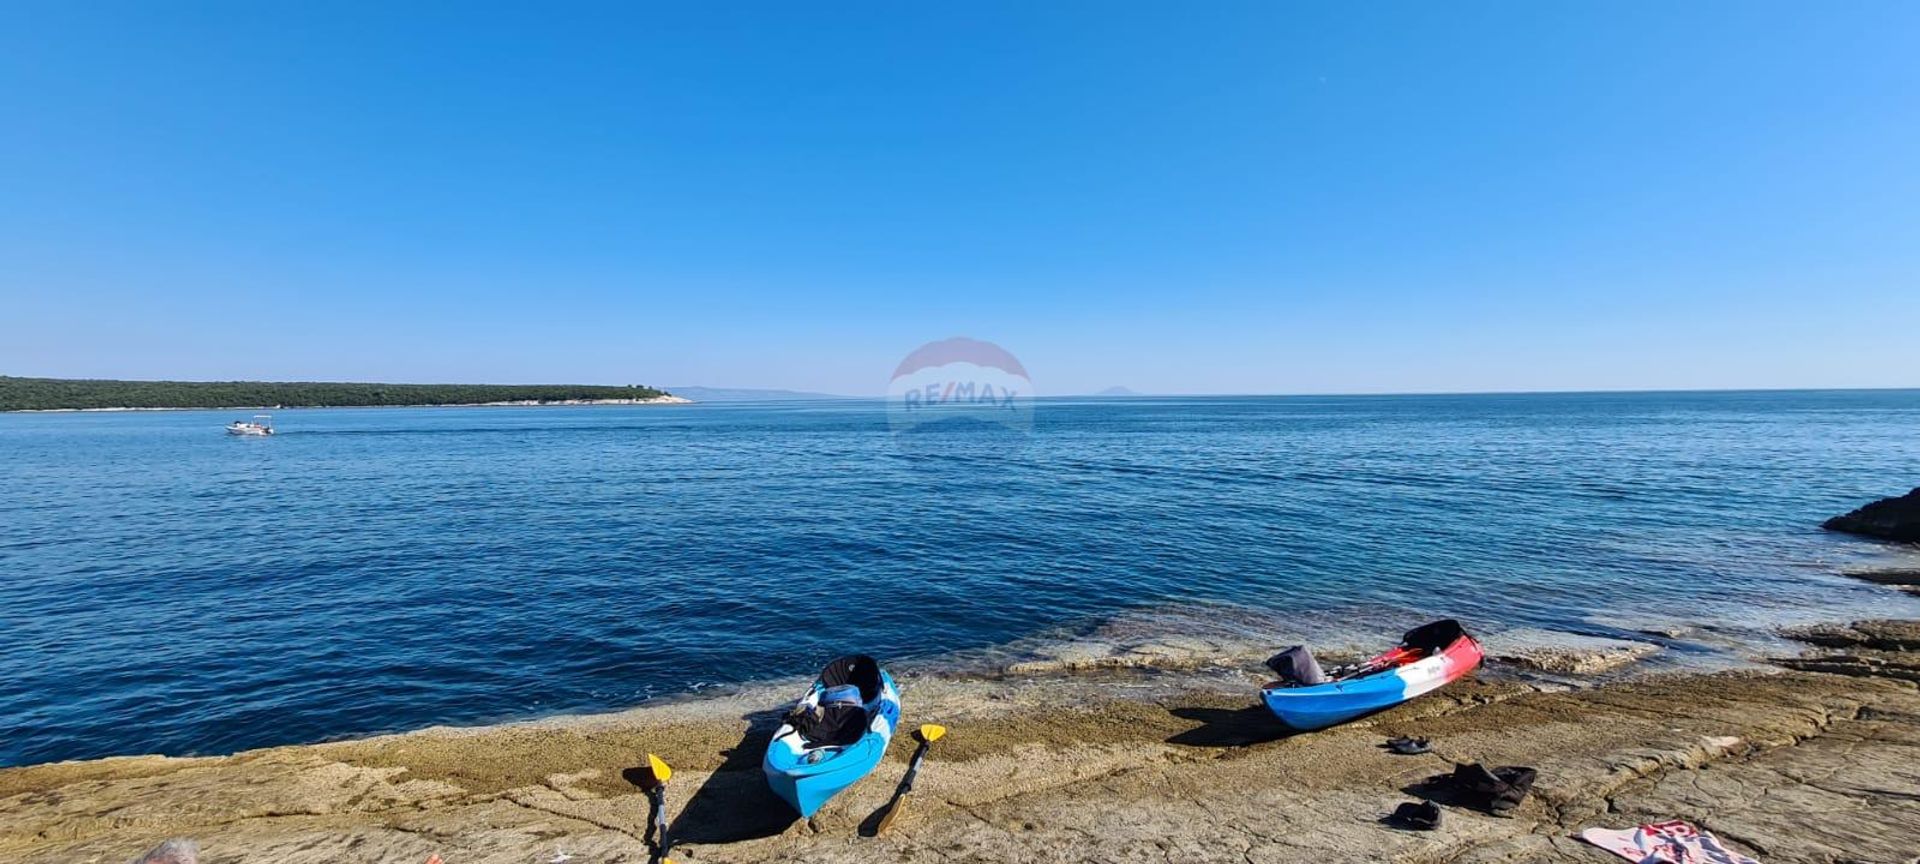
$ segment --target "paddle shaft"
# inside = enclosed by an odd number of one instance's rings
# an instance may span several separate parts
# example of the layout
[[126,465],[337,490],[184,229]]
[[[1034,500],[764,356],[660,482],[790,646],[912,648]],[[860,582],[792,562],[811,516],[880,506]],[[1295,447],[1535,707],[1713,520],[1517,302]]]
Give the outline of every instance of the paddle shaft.
[[666,818],[666,806],[664,784],[655,786],[647,792],[653,807],[653,817],[657,830],[657,851],[656,860],[666,863],[671,846]]
[[931,742],[921,741],[910,761],[910,765],[901,782],[899,791],[903,795],[912,791],[912,787],[918,771],[928,751]]

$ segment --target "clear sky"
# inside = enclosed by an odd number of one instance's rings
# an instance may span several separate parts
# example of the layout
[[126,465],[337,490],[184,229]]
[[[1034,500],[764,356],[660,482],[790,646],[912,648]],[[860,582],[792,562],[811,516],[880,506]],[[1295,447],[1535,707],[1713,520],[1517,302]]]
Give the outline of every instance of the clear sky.
[[899,359],[921,343],[960,334],[998,342],[1023,360],[1043,395],[1122,385],[1146,392],[1340,392],[1920,385],[1920,3],[979,3],[571,3],[11,2],[0,4],[0,374],[153,378],[697,384],[879,394]]

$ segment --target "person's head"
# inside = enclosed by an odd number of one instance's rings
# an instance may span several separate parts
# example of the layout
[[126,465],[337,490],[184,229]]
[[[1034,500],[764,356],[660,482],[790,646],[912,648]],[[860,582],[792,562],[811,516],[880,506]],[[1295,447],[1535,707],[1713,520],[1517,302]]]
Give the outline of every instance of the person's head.
[[176,838],[167,840],[133,861],[131,864],[198,864],[198,846],[194,840],[182,838]]

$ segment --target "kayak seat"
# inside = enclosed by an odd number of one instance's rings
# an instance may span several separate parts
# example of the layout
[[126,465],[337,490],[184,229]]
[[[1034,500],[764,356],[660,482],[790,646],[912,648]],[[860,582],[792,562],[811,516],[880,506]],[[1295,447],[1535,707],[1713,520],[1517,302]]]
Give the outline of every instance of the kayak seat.
[[1466,636],[1465,630],[1456,619],[1443,619],[1407,631],[1403,636],[1401,647],[1413,651],[1423,652],[1429,654],[1440,653],[1460,639]]
[[883,690],[879,664],[873,657],[866,655],[847,655],[835,659],[826,665],[819,677],[819,682],[829,689],[850,685],[858,688],[861,702],[870,704],[879,698]]

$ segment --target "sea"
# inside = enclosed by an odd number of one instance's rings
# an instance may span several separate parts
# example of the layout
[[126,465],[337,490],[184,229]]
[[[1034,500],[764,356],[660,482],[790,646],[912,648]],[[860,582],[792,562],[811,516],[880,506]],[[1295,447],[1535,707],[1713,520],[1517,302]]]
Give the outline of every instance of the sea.
[[1037,399],[1021,424],[900,426],[881,400],[617,406],[277,410],[273,438],[228,437],[221,426],[249,410],[0,414],[0,766],[129,754],[210,754],[395,731],[608,710],[815,670],[835,654],[858,651],[925,672],[1128,627],[1282,641],[1356,629],[1389,633],[1444,615],[1484,632],[1534,628],[1627,639],[1688,632],[1718,634],[1703,651],[1791,623],[1920,613],[1920,600],[1841,575],[1909,553],[1818,529],[1824,518],[1920,484],[1920,391]]

